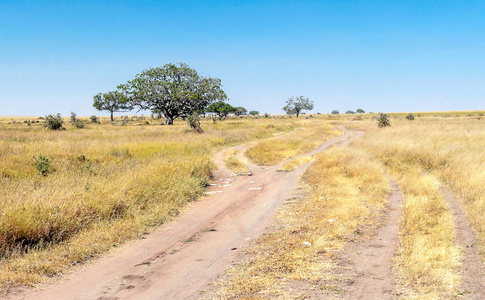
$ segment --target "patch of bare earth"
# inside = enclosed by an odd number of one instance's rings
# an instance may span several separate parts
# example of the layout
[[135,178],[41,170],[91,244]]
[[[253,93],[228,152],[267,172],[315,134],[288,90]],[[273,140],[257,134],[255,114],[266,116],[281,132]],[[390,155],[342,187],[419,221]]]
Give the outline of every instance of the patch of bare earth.
[[478,241],[475,233],[471,227],[467,218],[460,204],[451,192],[444,187],[441,187],[441,191],[453,212],[457,234],[456,243],[460,245],[463,251],[463,257],[461,270],[462,276],[462,282],[459,295],[464,297],[466,299],[485,299],[485,270],[484,265],[479,255],[480,250],[478,246]]
[[[164,225],[158,230],[141,240],[137,241],[83,269],[59,280],[56,284],[41,286],[10,297],[20,299],[141,299],[197,299],[197,292],[205,287],[235,259],[236,255],[248,242],[261,234],[274,211],[289,197],[298,185],[298,178],[304,170],[304,166],[290,173],[276,172],[279,166],[264,168],[249,165],[252,176],[234,176],[224,168],[223,159],[225,155],[221,152],[216,155],[215,161],[219,168],[215,181],[208,191],[211,195],[195,203],[172,222]],[[316,151],[322,151],[334,144],[350,138],[350,131],[345,134],[324,144]],[[236,149],[242,151],[248,147],[243,145]]]
[[389,201],[389,206],[385,215],[381,216],[380,225],[369,239],[363,239],[356,236],[354,240],[351,240],[337,258],[338,267],[335,271],[335,278],[326,283],[326,287],[334,287],[327,290],[327,294],[346,299],[393,299],[399,294],[393,281],[392,264],[392,260],[398,246],[399,240],[399,220],[402,214],[402,207],[403,196],[396,182],[391,179],[390,181],[392,192]]

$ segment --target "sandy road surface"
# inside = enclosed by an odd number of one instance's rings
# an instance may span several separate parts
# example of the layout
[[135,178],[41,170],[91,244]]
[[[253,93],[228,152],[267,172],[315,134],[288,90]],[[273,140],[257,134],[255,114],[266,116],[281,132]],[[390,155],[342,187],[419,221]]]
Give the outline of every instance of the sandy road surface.
[[[267,169],[250,165],[253,176],[235,177],[224,168],[223,159],[225,153],[221,152],[215,156],[215,161],[219,168],[216,177],[215,185],[208,190],[211,195],[200,200],[179,216],[174,222],[168,223],[142,240],[136,241],[119,252],[104,258],[65,278],[57,284],[29,291],[16,298],[23,299],[183,299],[197,299],[197,293],[230,264],[236,253],[249,240],[255,238],[262,232],[269,218],[280,204],[290,196],[298,184],[298,178],[308,166],[308,164],[288,173],[275,171],[284,163]],[[309,154],[313,154],[324,150],[334,144],[350,139],[353,134],[346,130],[344,135],[327,142]],[[244,151],[248,145],[234,147]]]

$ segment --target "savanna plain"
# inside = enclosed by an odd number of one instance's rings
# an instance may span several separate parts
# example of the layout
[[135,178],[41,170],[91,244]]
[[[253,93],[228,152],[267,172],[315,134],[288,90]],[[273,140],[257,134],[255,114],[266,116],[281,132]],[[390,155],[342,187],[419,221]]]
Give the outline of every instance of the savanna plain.
[[[481,111],[416,113],[413,121],[405,114],[390,114],[390,126],[378,128],[375,114],[302,115],[298,118],[281,116],[228,118],[220,121],[202,118],[203,133],[194,132],[180,119],[172,126],[161,126],[160,121],[142,117],[133,117],[121,127],[121,118],[114,125],[101,117],[101,124],[92,123],[81,129],[66,125],[66,130],[50,131],[43,128],[43,121],[35,118],[0,118],[0,296],[12,296],[19,290],[52,282],[81,265],[87,265],[128,241],[137,240],[176,218],[205,194],[216,170],[213,156],[224,149],[243,144],[252,144],[245,152],[226,150],[224,160],[227,168],[235,174],[246,174],[259,168],[278,167],[278,172],[293,172],[306,167],[293,198],[283,199],[266,231],[240,251],[238,259],[196,296],[202,299],[334,299],[352,297],[352,285],[363,278],[357,270],[360,261],[349,262],[345,255],[352,247],[376,236],[384,227],[390,208],[391,182],[395,181],[402,195],[401,215],[395,235],[399,239],[389,263],[391,277],[382,279],[391,283],[388,299],[482,299],[485,295],[481,280],[484,274],[470,272],[469,264],[482,266],[485,242],[485,119]],[[321,145],[346,134],[352,136],[348,143],[336,143],[324,151],[310,153]],[[477,239],[471,244],[462,241],[463,227]],[[460,225],[458,209],[463,211],[464,225]]]

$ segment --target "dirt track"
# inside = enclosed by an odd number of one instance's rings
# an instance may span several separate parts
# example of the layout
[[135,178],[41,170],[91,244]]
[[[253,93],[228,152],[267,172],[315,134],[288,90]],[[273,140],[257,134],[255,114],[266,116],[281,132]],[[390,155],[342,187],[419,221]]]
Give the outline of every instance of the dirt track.
[[[211,195],[202,199],[193,205],[172,222],[164,225],[145,239],[135,242],[116,253],[65,278],[57,284],[34,290],[19,297],[21,299],[195,299],[199,291],[230,264],[236,253],[247,241],[256,237],[262,232],[266,223],[277,207],[290,196],[298,184],[298,178],[309,165],[302,166],[292,172],[275,172],[283,163],[273,167],[265,168],[249,165],[254,176],[235,177],[224,168],[223,159],[224,155],[221,151],[214,159],[219,168],[214,185],[208,191]],[[353,133],[346,131],[344,135],[329,141],[307,155],[322,151],[334,144],[350,139]],[[241,150],[248,149],[248,145],[234,147]]]

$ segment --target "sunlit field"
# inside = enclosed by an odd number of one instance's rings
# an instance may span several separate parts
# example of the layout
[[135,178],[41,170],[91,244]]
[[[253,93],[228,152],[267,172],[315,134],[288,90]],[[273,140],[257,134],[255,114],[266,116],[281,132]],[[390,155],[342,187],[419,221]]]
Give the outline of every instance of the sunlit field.
[[[232,119],[215,123],[211,119],[203,120],[204,134],[190,132],[185,122],[181,121],[172,126],[159,126],[160,120],[130,120],[126,126],[112,125],[106,119],[100,124],[89,124],[83,129],[76,129],[66,121],[64,131],[50,131],[43,128],[41,123],[24,123],[25,118],[0,120],[0,190],[2,201],[0,212],[0,283],[4,292],[6,287],[35,284],[47,276],[55,275],[70,266],[107,250],[125,240],[139,236],[177,215],[184,206],[202,194],[206,185],[211,179],[213,169],[212,156],[219,149],[288,132],[295,127],[293,121],[278,119]],[[41,155],[48,159],[49,168],[44,174],[34,165]]]
[[[120,117],[113,126],[104,118],[100,124],[91,123],[85,118],[86,128],[76,129],[65,120],[66,131],[50,131],[43,128],[43,121],[36,118],[0,118],[0,190],[2,203],[0,210],[0,290],[7,292],[15,287],[34,285],[130,240],[148,233],[177,215],[190,203],[202,196],[215,168],[213,157],[216,152],[233,146],[250,143],[254,146],[244,153],[237,150],[225,151],[225,165],[234,173],[249,171],[248,162],[263,166],[280,166],[279,171],[291,172],[300,166],[311,163],[301,179],[301,188],[276,214],[274,225],[246,250],[245,260],[229,268],[206,297],[225,299],[302,298],[320,293],[329,297],[342,297],[346,292],[341,283],[348,280],[335,271],[340,255],[350,240],[366,239],[379,230],[382,215],[387,211],[391,177],[396,180],[404,196],[403,215],[399,223],[399,244],[392,263],[398,297],[413,299],[453,299],[467,292],[461,289],[463,249],[456,242],[457,232],[452,210],[443,196],[440,187],[447,186],[460,201],[480,241],[481,254],[485,245],[485,119],[482,111],[413,113],[415,120],[406,119],[409,113],[390,114],[391,127],[378,128],[374,114],[346,115],[302,115],[299,119],[286,117],[232,118],[216,122],[208,118],[202,119],[203,134],[192,132],[184,121],[178,119],[173,126],[162,126],[160,120],[148,118],[130,118],[124,127]],[[343,134],[344,128],[365,132],[346,146],[336,145],[318,155],[298,157]]]

